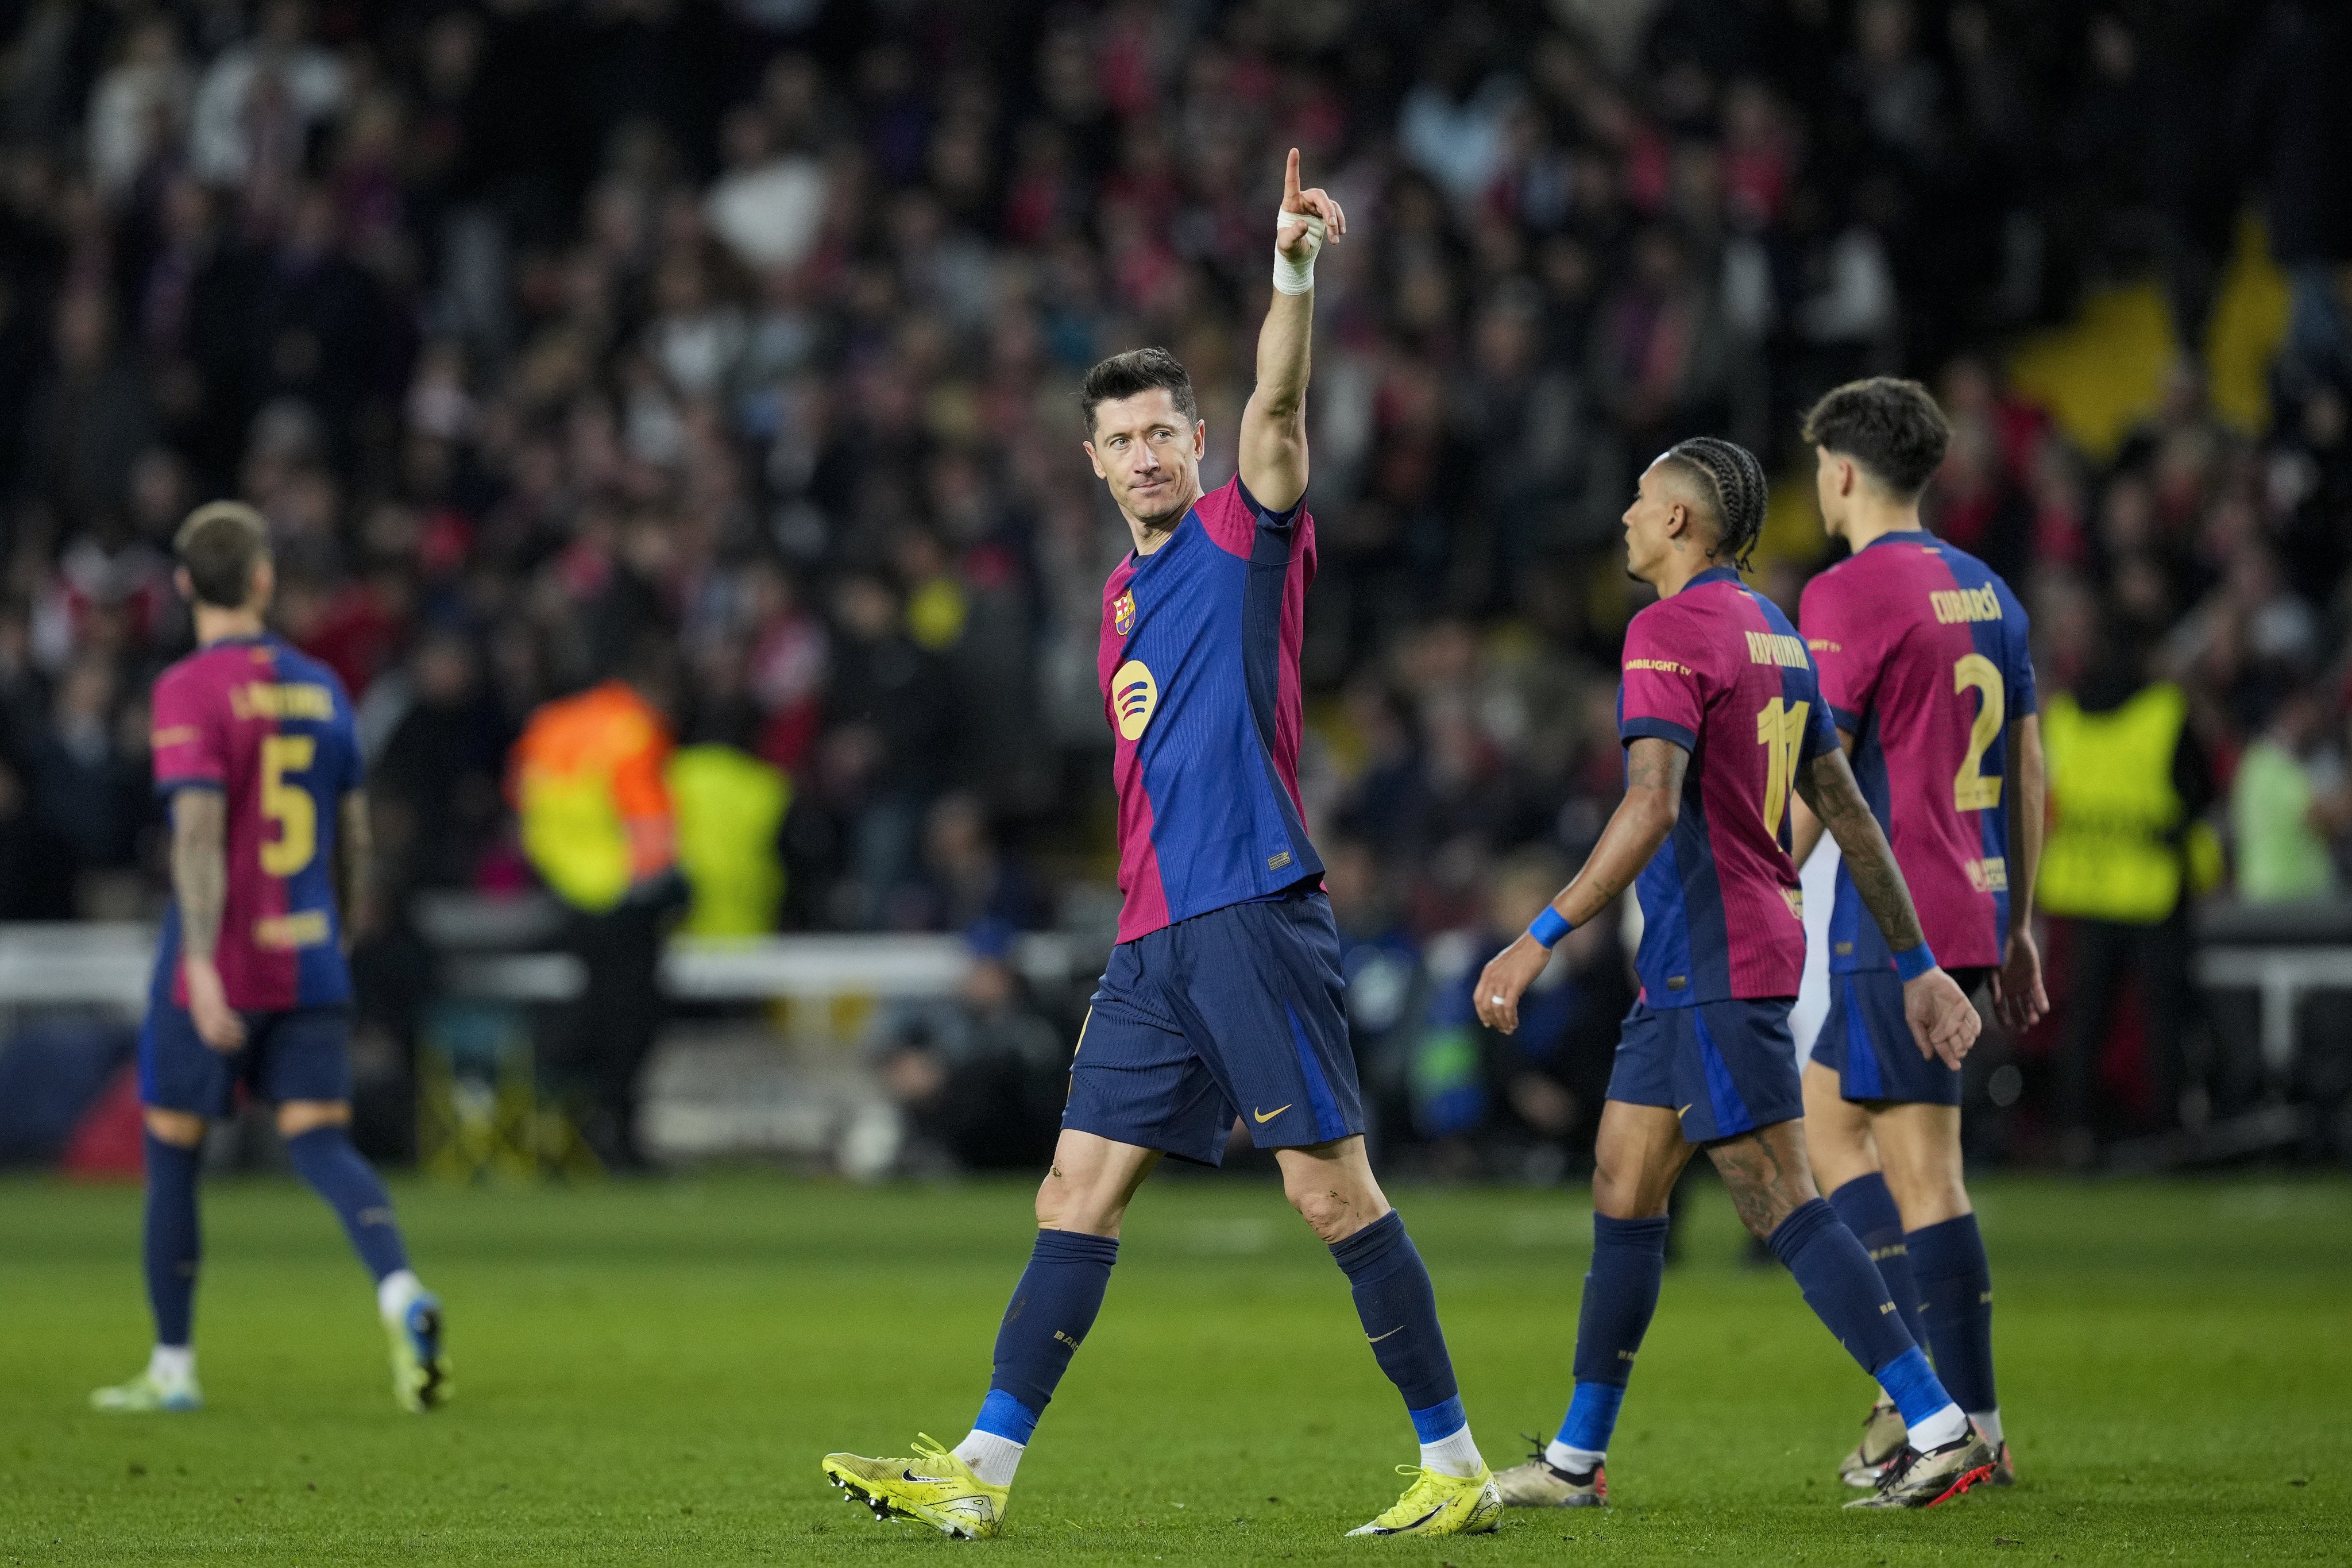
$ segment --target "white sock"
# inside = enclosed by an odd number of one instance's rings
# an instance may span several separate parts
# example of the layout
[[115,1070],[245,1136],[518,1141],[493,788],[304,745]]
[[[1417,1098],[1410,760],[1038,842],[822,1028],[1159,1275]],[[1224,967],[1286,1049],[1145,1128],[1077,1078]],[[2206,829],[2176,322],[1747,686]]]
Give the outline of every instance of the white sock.
[[1444,1475],[1465,1479],[1476,1476],[1483,1467],[1483,1461],[1466,1423],[1454,1433],[1434,1442],[1424,1442],[1420,1445],[1423,1468]]
[[951,1452],[961,1460],[984,1482],[992,1486],[1010,1486],[1026,1446],[1000,1436],[974,1429]]
[[1923,1421],[1909,1426],[1907,1439],[1911,1447],[1924,1452],[1957,1439],[1968,1430],[1968,1419],[1956,1403],[1948,1403],[1946,1406]]
[[194,1353],[192,1345],[168,1346],[157,1343],[152,1349],[148,1373],[150,1379],[160,1384],[176,1384],[190,1381],[194,1377]]
[[1969,1417],[1982,1432],[1988,1443],[1997,1448],[2003,1441],[2002,1430],[2000,1414],[1997,1408],[1991,1410],[1969,1413]]
[[425,1293],[420,1279],[411,1269],[402,1268],[386,1275],[378,1284],[379,1312],[385,1321],[396,1322],[402,1321],[415,1300]]
[[1605,1452],[1576,1448],[1556,1439],[1547,1446],[1544,1457],[1547,1462],[1558,1469],[1580,1474],[1589,1472],[1601,1465],[1605,1460]]

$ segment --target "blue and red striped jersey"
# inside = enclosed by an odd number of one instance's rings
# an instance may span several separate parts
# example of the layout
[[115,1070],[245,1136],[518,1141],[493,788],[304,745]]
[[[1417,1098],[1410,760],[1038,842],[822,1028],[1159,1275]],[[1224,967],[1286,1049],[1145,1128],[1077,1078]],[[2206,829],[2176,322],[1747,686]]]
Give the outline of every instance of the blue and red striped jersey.
[[[152,747],[156,788],[167,795],[184,788],[214,788],[225,796],[226,903],[215,958],[229,1005],[242,1011],[265,1012],[347,1002],[352,992],[341,945],[334,874],[339,802],[362,785],[362,768],[351,701],[330,667],[267,635],[216,641],[173,665],[158,678],[152,696]],[[177,900],[165,917],[154,980],[155,997],[185,1005]]]
[[1644,923],[1635,967],[1652,1007],[1677,1007],[1726,1000],[1797,995],[1806,954],[1801,886],[1790,855],[1790,802],[1801,767],[1839,742],[1821,700],[1817,675],[1802,640],[1774,605],[1742,585],[1733,569],[1720,566],[1698,574],[1677,594],[1639,611],[1628,628],[1622,665],[1618,726],[1624,744],[1647,736],[1666,739],[1690,753],[1676,825],[1635,883]]
[[1097,672],[1114,741],[1123,910],[1118,934],[1122,942],[1211,910],[1270,895],[1323,870],[1304,823],[1296,773],[1303,713],[1299,668],[1306,591],[1316,571],[1313,523],[1302,501],[1281,514],[1260,506],[1237,478],[1195,502],[1163,545],[1148,556],[1128,555],[1105,584]]
[[[1799,615],[1837,726],[1853,736],[1853,770],[1908,883],[1928,944],[1945,967],[1990,966],[2001,962],[2008,919],[2007,725],[2038,710],[2025,612],[2006,584],[1980,561],[1923,531],[1885,534],[1807,584]],[[1832,973],[1887,969],[1893,963],[1885,938],[1842,868],[1830,931]]]

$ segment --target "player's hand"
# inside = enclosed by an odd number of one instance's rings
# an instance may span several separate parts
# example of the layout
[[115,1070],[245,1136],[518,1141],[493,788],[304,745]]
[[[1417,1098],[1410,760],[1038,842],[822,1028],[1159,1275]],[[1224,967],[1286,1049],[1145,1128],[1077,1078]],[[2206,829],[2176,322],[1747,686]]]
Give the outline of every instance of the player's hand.
[[1514,1033],[1518,1026],[1518,1001],[1525,991],[1542,973],[1552,956],[1551,952],[1524,934],[1489,962],[1480,974],[1474,995],[1474,1005],[1481,1023],[1506,1035]]
[[1924,1058],[1942,1060],[1948,1067],[1958,1068],[1975,1041],[1982,1025],[1976,1009],[1951,976],[1940,968],[1934,968],[1906,983],[1904,989],[1905,1013]]
[[224,1054],[236,1053],[246,1042],[246,1031],[240,1016],[228,1005],[218,969],[211,960],[188,957],[183,961],[189,1003],[189,1011],[196,1031],[206,1046]]
[[2022,1032],[2041,1021],[2051,1010],[2044,986],[2038,948],[2029,928],[2020,927],[2009,935],[2002,963],[1991,977],[1992,996],[2000,1023],[2013,1033]]
[[[1302,190],[1299,184],[1300,154],[1295,147],[1288,153],[1280,213],[1311,215],[1322,218],[1327,226],[1326,242],[1336,243],[1346,233],[1345,215],[1337,201],[1319,186]],[[1276,249],[1286,258],[1302,261],[1309,258],[1316,247],[1311,242],[1309,225],[1285,221],[1277,224]]]

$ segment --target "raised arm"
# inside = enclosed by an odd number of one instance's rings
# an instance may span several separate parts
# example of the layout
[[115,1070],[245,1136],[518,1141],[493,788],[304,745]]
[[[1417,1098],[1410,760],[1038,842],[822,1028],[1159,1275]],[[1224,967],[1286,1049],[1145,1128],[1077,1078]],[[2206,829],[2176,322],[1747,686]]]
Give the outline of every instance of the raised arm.
[[1277,230],[1275,290],[1256,348],[1256,384],[1244,412],[1239,433],[1239,468],[1243,484],[1261,505],[1277,512],[1288,510],[1304,495],[1309,473],[1304,403],[1310,374],[1314,258],[1327,239],[1335,243],[1346,233],[1346,219],[1338,203],[1320,188],[1299,189],[1299,151],[1289,150]]
[[228,1005],[215,959],[227,894],[225,842],[226,800],[220,789],[184,786],[173,794],[172,879],[181,923],[182,962],[191,1017],[199,1035],[210,1047],[228,1053],[241,1047],[245,1038],[243,1021]]
[[[1906,957],[1927,946],[1907,887],[1884,834],[1859,790],[1843,748],[1823,751],[1799,772],[1799,795],[1839,845],[1847,873],[1896,957],[1898,970],[1906,967]],[[1906,977],[1905,1009],[1922,1055],[1937,1057],[1957,1068],[1981,1027],[1976,1011],[1954,980],[1933,964],[1930,952],[1927,968]]]
[[1995,1008],[2004,1026],[2016,1032],[2032,1026],[2050,1011],[2038,951],[2031,928],[2033,897],[2045,826],[2045,774],[2038,717],[2032,713],[2010,724],[2008,748],[2013,781],[2006,852],[2009,918],[2002,963],[1992,978]]
[[[1681,746],[1662,738],[1642,736],[1629,744],[1627,790],[1581,869],[1552,901],[1549,909],[1570,927],[1582,926],[1599,916],[1635,879],[1675,826],[1689,755]],[[1549,963],[1550,948],[1524,933],[1487,964],[1476,985],[1474,1003],[1482,1023],[1507,1034],[1517,1030],[1518,999]]]

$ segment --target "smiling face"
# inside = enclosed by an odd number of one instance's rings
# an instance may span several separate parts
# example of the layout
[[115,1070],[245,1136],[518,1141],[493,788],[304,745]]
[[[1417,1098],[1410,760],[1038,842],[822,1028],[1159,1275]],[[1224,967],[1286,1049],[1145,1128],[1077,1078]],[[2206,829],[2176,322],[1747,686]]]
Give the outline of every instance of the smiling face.
[[1200,494],[1199,466],[1205,446],[1205,423],[1186,418],[1167,388],[1154,387],[1130,396],[1103,401],[1095,408],[1092,438],[1084,444],[1097,474],[1106,481],[1116,502],[1139,534],[1171,530]]

